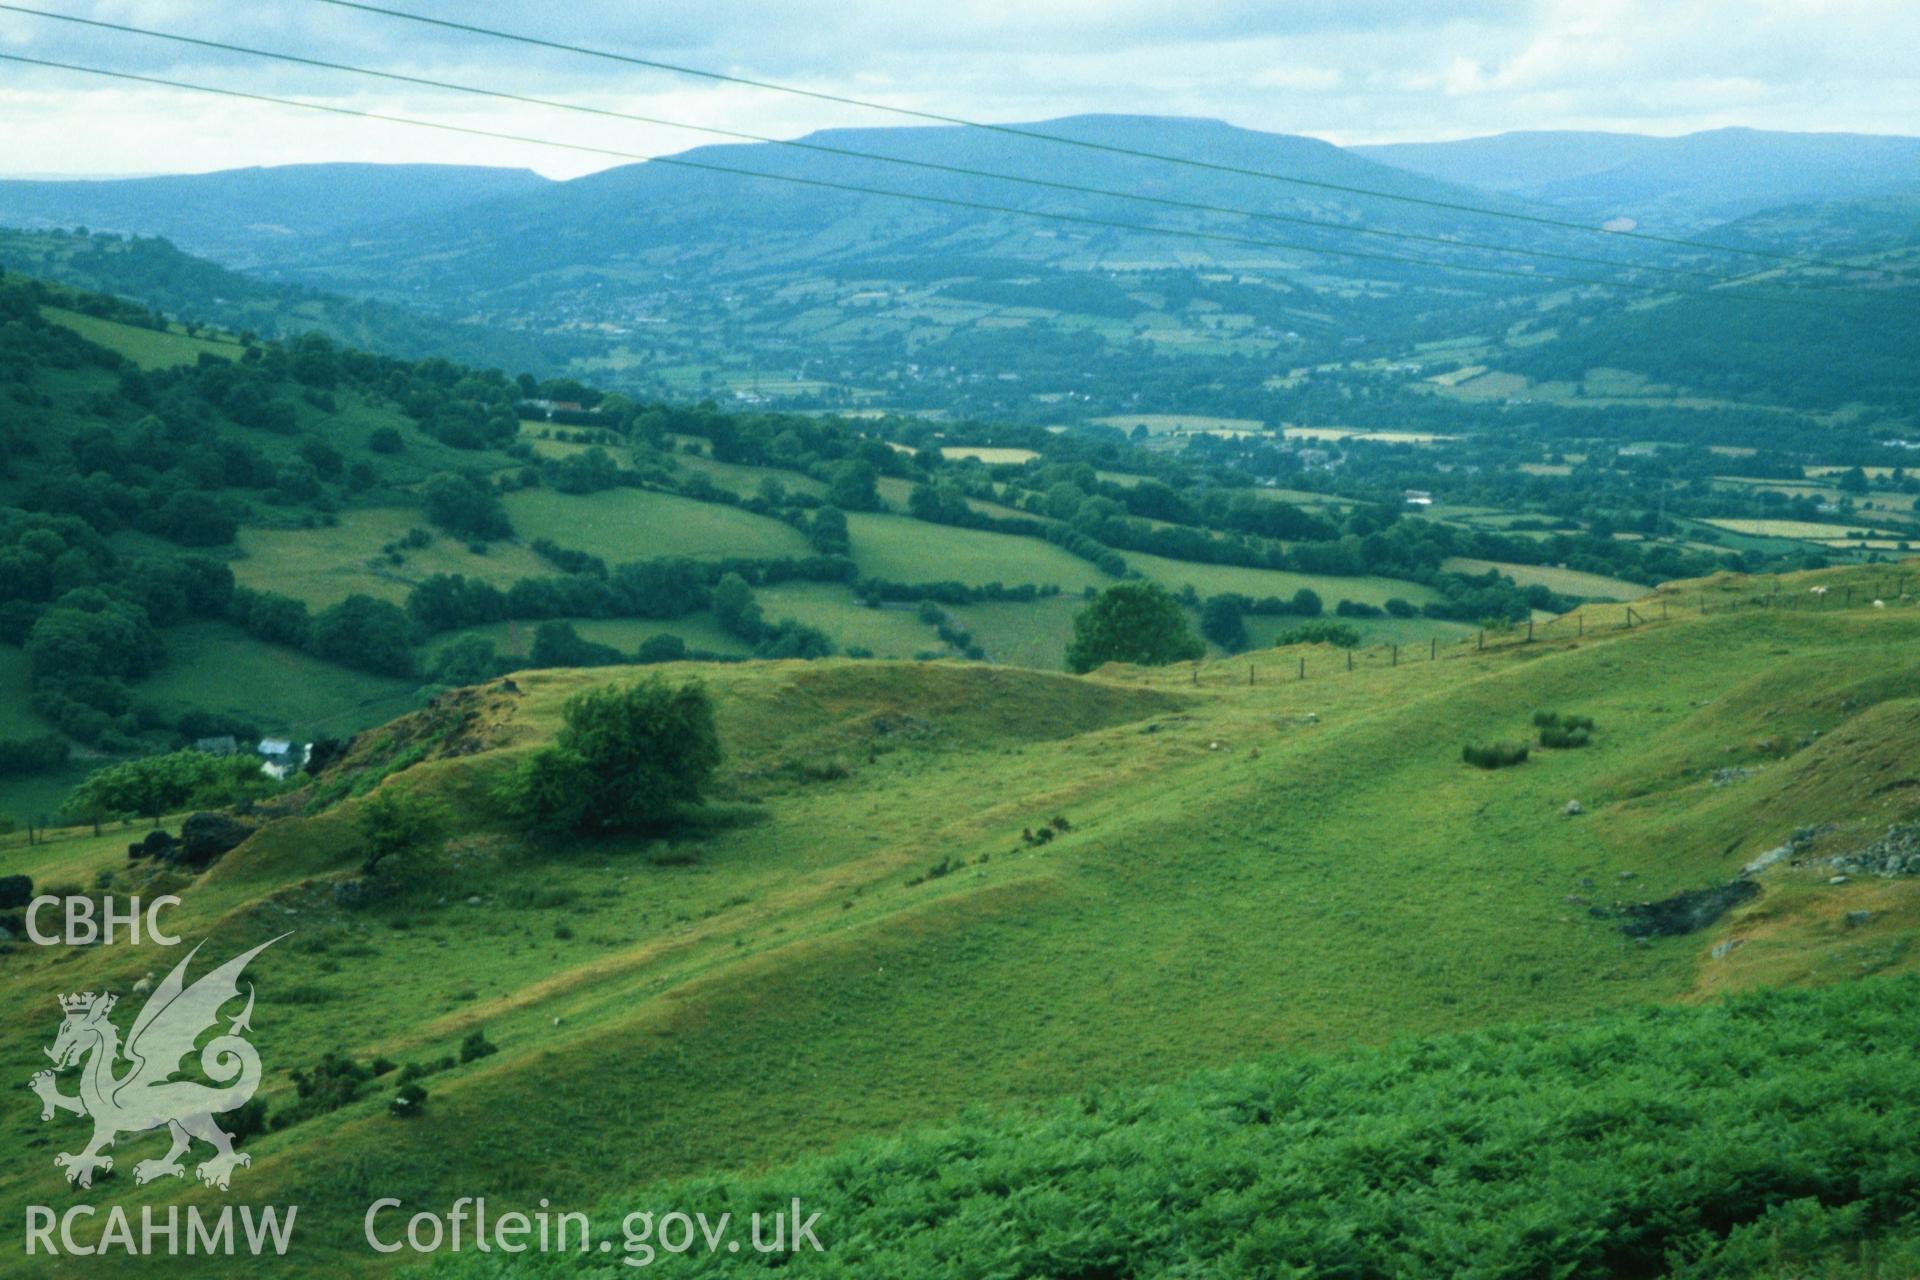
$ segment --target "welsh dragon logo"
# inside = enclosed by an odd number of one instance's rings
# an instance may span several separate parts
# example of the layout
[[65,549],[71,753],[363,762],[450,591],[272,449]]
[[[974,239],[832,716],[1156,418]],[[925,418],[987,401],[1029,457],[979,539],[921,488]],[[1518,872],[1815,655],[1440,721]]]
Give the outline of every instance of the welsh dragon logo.
[[[262,1073],[258,1053],[242,1034],[250,1029],[254,990],[248,984],[245,1008],[199,1051],[200,1068],[212,1085],[174,1078],[204,1032],[217,1026],[223,1006],[240,996],[239,978],[246,965],[278,938],[251,949],[186,986],[185,973],[199,945],[156,987],[133,1024],[124,1046],[110,1017],[118,997],[90,992],[60,997],[64,1019],[53,1047],[45,1050],[55,1068],[36,1073],[28,1084],[43,1102],[42,1121],[52,1120],[56,1111],[68,1111],[93,1120],[93,1138],[81,1152],[54,1156],[69,1182],[88,1189],[96,1171],[111,1171],[113,1159],[101,1153],[121,1136],[167,1127],[173,1143],[164,1158],[139,1161],[134,1168],[136,1185],[164,1176],[185,1177],[182,1159],[196,1138],[213,1147],[216,1154],[196,1167],[199,1181],[226,1191],[233,1169],[250,1164],[250,1156],[237,1152],[215,1117],[246,1104],[258,1088]],[[58,1092],[56,1073],[82,1064],[77,1097]],[[122,1056],[130,1066],[117,1072]]]

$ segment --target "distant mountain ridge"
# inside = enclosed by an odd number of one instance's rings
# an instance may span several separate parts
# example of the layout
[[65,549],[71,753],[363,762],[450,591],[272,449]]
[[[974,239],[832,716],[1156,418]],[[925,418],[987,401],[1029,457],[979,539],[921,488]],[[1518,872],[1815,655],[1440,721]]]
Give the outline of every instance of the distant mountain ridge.
[[1793,204],[1850,201],[1920,189],[1920,138],[1891,135],[1774,132],[1740,128],[1726,128],[1669,138],[1600,132],[1516,132],[1449,142],[1392,144],[1351,148],[1355,153],[1442,181],[1495,191],[1600,217],[1627,216],[1674,226],[1697,226],[1733,220],[1766,209]]
[[552,184],[531,170],[479,166],[341,163],[276,166],[140,178],[0,181],[0,224],[32,229],[86,225],[90,230],[164,236],[188,252],[209,256],[229,266],[253,266],[271,260],[315,238],[336,235],[402,218],[426,217],[505,196],[522,194]]

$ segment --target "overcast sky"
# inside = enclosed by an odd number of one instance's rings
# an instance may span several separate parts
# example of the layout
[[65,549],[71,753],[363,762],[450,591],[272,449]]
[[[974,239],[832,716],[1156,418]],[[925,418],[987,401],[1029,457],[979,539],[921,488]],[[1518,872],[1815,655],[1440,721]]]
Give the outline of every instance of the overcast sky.
[[[1248,127],[1355,143],[1461,137],[1516,129],[1579,128],[1671,134],[1735,124],[1774,129],[1920,133],[1920,2],[1912,0],[949,0],[536,0],[386,0],[392,6],[595,47],[957,116],[998,121],[1035,120],[1083,112],[1207,115]],[[0,62],[0,171],[14,175],[152,173],[325,160],[428,161],[522,165],[567,177],[620,160],[151,88]],[[684,121],[789,137],[823,126],[907,123],[882,114],[537,49],[302,0],[22,0],[30,7]],[[648,154],[712,142],[700,134],[372,82],[0,11],[0,51]]]

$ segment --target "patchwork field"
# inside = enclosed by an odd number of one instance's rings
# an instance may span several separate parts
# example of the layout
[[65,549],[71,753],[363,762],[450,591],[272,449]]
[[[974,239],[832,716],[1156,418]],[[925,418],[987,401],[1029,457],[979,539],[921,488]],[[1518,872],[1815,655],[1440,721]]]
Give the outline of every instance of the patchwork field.
[[[290,529],[242,527],[237,539],[239,556],[231,563],[237,582],[251,588],[294,596],[317,610],[356,593],[401,603],[413,584],[434,573],[459,573],[504,588],[523,578],[547,575],[555,571],[531,551],[505,543],[493,543],[480,553],[441,531],[432,530],[418,510],[403,508],[373,508],[342,511],[333,526]],[[433,535],[428,547],[399,549],[397,558],[383,549],[424,527]]]
[[1381,606],[1388,598],[1399,597],[1417,605],[1435,598],[1434,592],[1422,585],[1404,580],[1380,577],[1328,577],[1246,567],[1178,561],[1140,553],[1126,553],[1127,565],[1173,591],[1190,585],[1202,596],[1236,592],[1257,599],[1270,596],[1289,597],[1304,587],[1320,593],[1329,612],[1341,598]]
[[176,711],[195,708],[239,716],[257,725],[264,734],[310,740],[322,736],[343,737],[401,715],[416,699],[416,683],[355,672],[294,649],[264,644],[223,623],[201,622],[171,628],[166,634],[168,660],[158,673],[136,684],[137,696]]
[[566,548],[600,556],[610,564],[666,556],[683,556],[699,560],[736,557],[804,556],[812,553],[802,534],[782,522],[733,507],[652,491],[624,488],[583,495],[562,494],[544,487],[509,494],[504,502],[517,532],[526,539],[547,538]]
[[201,354],[210,354],[237,361],[245,350],[239,342],[225,336],[193,337],[172,326],[164,331],[141,328],[49,305],[41,310],[46,317],[90,340],[119,351],[143,370],[154,370],[195,363]]
[[1703,522],[1733,532],[1752,536],[1817,541],[1829,539],[1844,538],[1854,530],[1866,529],[1871,536],[1878,536],[1878,532],[1863,524],[1852,525],[1782,519],[1751,519],[1715,518]]
[[904,582],[951,580],[977,586],[997,581],[1009,586],[1030,583],[1073,591],[1110,582],[1092,565],[1041,539],[935,525],[898,515],[858,512],[847,515],[854,558],[864,576]]
[[1511,578],[1521,586],[1541,585],[1558,594],[1594,599],[1632,600],[1650,594],[1651,588],[1619,578],[1556,567],[1480,560],[1454,556],[1441,565],[1449,571],[1478,575],[1492,570]]

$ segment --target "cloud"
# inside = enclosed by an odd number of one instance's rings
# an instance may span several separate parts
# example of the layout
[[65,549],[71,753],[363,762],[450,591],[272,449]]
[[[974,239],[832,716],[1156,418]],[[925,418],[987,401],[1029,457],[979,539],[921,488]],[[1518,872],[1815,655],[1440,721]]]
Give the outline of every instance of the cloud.
[[[1907,51],[1920,45],[1920,7],[1904,0],[1357,0],[954,0],[935,6],[864,0],[796,5],[790,0],[583,0],[566,6],[511,0],[478,7],[453,0],[390,0],[397,7],[673,62],[968,118],[1030,120],[1089,111],[1206,115],[1257,128],[1356,142],[1458,136],[1520,128],[1608,128],[1673,133],[1734,123],[1773,128],[1906,132],[1920,116],[1920,78]],[[905,123],[882,114],[422,26],[308,0],[38,0],[57,11],[388,70],[779,136],[832,126]],[[101,172],[179,170],[319,159],[500,159],[564,176],[618,161],[269,107],[244,107],[0,63],[0,129],[9,170]],[[0,50],[645,153],[679,150],[703,141],[699,135],[415,89],[11,14],[0,14]]]

